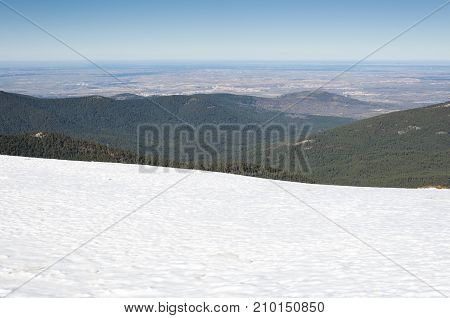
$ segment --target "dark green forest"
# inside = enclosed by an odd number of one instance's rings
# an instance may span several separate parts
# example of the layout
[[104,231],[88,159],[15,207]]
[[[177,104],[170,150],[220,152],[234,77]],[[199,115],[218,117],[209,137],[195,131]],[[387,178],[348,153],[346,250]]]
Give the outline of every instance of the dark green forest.
[[194,163],[181,163],[177,162],[160,160],[159,158],[140,156],[130,151],[122,150],[91,142],[76,139],[59,134],[42,132],[34,134],[13,135],[0,135],[0,155],[6,155],[67,160],[104,162],[109,162],[131,164],[149,165],[220,172],[263,178],[310,183],[314,183],[314,180],[299,173],[289,173],[272,168],[245,163],[240,163],[220,162],[213,165],[198,165]]
[[[40,131],[59,133],[76,138],[93,141],[102,144],[134,151],[136,150],[137,128],[139,124],[181,124],[180,118],[193,126],[204,124],[262,124],[280,113],[261,109],[254,106],[254,97],[228,94],[212,94],[182,95],[142,97],[119,99],[96,96],[51,99],[34,97],[4,92],[0,92],[0,134],[9,135]],[[309,115],[301,116],[283,114],[273,121],[282,125],[294,124],[300,126],[307,123],[316,132],[348,123],[353,120],[348,118]]]
[[[176,118],[162,109],[161,105],[177,116],[189,122],[193,126],[206,123],[219,124],[228,123],[261,125],[278,113],[254,108],[254,97],[224,94],[181,96],[160,96],[117,99],[94,96],[76,98],[46,99],[0,92],[0,137],[1,154],[59,159],[135,163],[224,172],[276,179],[342,185],[396,187],[448,186],[450,175],[450,108],[448,103],[390,113],[354,122],[345,118],[317,116],[294,116],[287,114],[278,117],[277,122],[283,127],[293,123],[300,126],[306,123],[312,125],[313,130],[311,135],[295,142],[281,142],[269,146],[272,158],[290,153],[304,153],[311,170],[286,170],[266,158],[269,154],[261,155],[253,144],[216,145],[221,153],[219,159],[208,165],[196,160],[150,156],[137,155],[137,125],[141,123],[166,124],[180,123]],[[236,152],[256,157],[249,161],[229,159],[229,155]],[[45,138],[35,137],[36,132],[45,131]],[[268,140],[260,139],[261,143],[266,144]],[[168,140],[170,146],[175,140]]]
[[[332,129],[311,136],[303,143],[292,146],[303,150],[310,164],[312,172],[311,176],[319,183],[343,185],[394,187],[448,186],[450,175],[450,103],[445,103],[426,107],[390,113],[370,118]],[[280,147],[277,151],[285,151],[285,147]]]

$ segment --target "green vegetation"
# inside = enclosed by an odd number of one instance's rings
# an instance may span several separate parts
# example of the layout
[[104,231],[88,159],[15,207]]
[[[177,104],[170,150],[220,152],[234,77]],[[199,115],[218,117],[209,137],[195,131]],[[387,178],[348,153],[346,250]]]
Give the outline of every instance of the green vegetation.
[[68,160],[83,161],[113,162],[120,163],[137,163],[136,155],[130,152],[112,148],[94,143],[74,139],[60,134],[46,133],[40,132],[35,134],[14,136],[10,135],[0,135],[0,154],[5,155],[31,157]]
[[313,180],[298,173],[289,173],[272,168],[265,168],[260,166],[249,164],[244,164],[220,163],[210,166],[197,165],[190,163],[182,163],[162,161],[157,158],[153,158],[138,156],[133,152],[116,149],[90,142],[76,139],[59,134],[39,132],[39,133],[11,136],[13,135],[0,135],[0,155],[7,155],[67,160],[84,161],[109,162],[160,166],[211,171],[222,172],[255,177],[293,181],[313,183]]
[[[415,109],[390,113],[355,122],[350,124],[313,135],[301,144],[295,145],[297,151],[302,147],[309,161],[312,171],[312,176],[319,183],[343,185],[397,187],[448,186],[450,174],[450,103],[446,103]],[[278,151],[284,151],[282,146]]]
[[[3,92],[0,91],[0,134],[9,135],[20,134],[38,131],[44,131],[58,133],[115,147],[135,151],[136,145],[137,125],[142,124],[177,124],[181,122],[169,113],[171,113],[193,125],[207,124],[261,124],[275,116],[278,112],[265,110],[254,106],[255,97],[226,94],[202,94],[186,96],[182,95],[127,98],[107,98],[99,96],[93,96],[73,98],[47,99]],[[301,125],[307,123],[311,125],[316,132],[348,123],[353,120],[347,118],[320,116],[294,116],[286,114],[278,117],[275,122],[285,125],[292,124]],[[162,106],[170,112],[165,111]]]
[[[313,172],[308,178],[299,171],[288,172],[277,169],[275,164],[262,164],[255,144],[218,145],[220,156],[216,163],[207,166],[188,159],[182,161],[159,156],[151,158],[137,157],[134,152],[136,148],[137,125],[141,123],[161,124],[177,124],[178,120],[162,109],[160,105],[194,125],[206,123],[262,124],[277,113],[253,107],[255,97],[222,94],[181,96],[157,96],[148,98],[128,96],[118,99],[93,96],[80,98],[44,99],[0,92],[0,135],[0,149],[2,154],[74,160],[85,160],[147,164],[233,173],[276,179],[342,185],[393,187],[420,187],[433,186],[448,187],[450,175],[450,104],[447,103],[409,110],[390,113],[347,124],[352,120],[343,118],[316,116],[297,117],[285,114],[276,119],[281,125],[310,123],[315,129],[312,136],[293,145],[279,144],[270,148],[276,155],[304,151]],[[254,156],[252,163],[245,163],[228,160],[236,152]],[[29,134],[34,131],[49,131],[43,139]],[[174,144],[174,139],[163,145]],[[76,140],[71,137],[90,141]]]

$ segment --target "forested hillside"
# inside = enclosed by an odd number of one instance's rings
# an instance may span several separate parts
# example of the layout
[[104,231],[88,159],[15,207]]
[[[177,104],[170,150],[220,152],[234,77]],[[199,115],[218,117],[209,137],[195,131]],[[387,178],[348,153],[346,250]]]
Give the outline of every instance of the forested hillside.
[[[53,132],[135,151],[136,145],[137,125],[142,124],[173,124],[180,123],[180,118],[192,125],[233,123],[234,124],[261,124],[274,117],[278,112],[261,109],[253,105],[255,97],[225,94],[203,94],[187,96],[183,95],[124,98],[109,98],[98,96],[91,96],[76,98],[45,99],[22,95],[0,92],[0,134],[17,134],[40,131]],[[305,123],[309,123],[314,131],[319,131],[348,123],[353,120],[346,118],[323,116],[295,116],[282,114],[273,121],[283,125],[292,124],[301,125]]]
[[309,161],[312,171],[312,176],[320,183],[346,185],[371,186],[406,187],[416,187],[434,185],[448,186],[450,175],[450,103],[447,103],[409,110],[390,113],[359,121],[314,135],[302,143],[295,146],[298,151],[302,147]]
[[6,155],[55,159],[83,161],[111,162],[132,164],[151,165],[222,172],[256,177],[301,182],[314,183],[314,180],[305,176],[298,172],[289,173],[277,169],[256,165],[225,162],[220,162],[211,166],[207,166],[190,163],[186,163],[163,161],[158,158],[139,156],[135,153],[113,148],[87,141],[74,139],[60,134],[41,132],[36,133],[21,135],[0,135],[0,155]]
[[[149,164],[236,173],[254,176],[286,180],[314,182],[343,185],[397,187],[448,186],[450,175],[450,110],[449,103],[390,113],[350,123],[350,119],[333,117],[313,116],[294,117],[284,114],[276,119],[280,125],[310,123],[314,129],[313,134],[305,140],[299,140],[295,145],[282,143],[269,149],[276,154],[285,154],[287,150],[304,151],[312,172],[307,179],[301,171],[285,171],[275,165],[263,164],[252,145],[237,144],[227,148],[219,144],[217,148],[224,155],[211,165],[204,165],[203,162],[157,156],[149,158],[139,157],[135,154],[137,147],[136,128],[139,123],[165,124],[179,122],[175,117],[163,110],[162,106],[195,126],[204,123],[253,123],[261,125],[277,113],[254,108],[254,97],[223,94],[183,96],[158,96],[147,98],[129,96],[113,98],[94,96],[80,98],[46,99],[0,92],[0,133],[4,135],[0,140],[2,154],[76,160],[86,160]],[[227,159],[227,155],[233,152],[249,153],[258,157],[252,163]],[[46,131],[44,138],[34,136],[38,131]],[[69,137],[81,138],[87,141],[76,140]]]
[[399,105],[363,101],[349,97],[324,91],[305,91],[301,92],[282,95],[275,98],[257,98],[254,105],[270,110],[274,110],[292,113],[347,117],[358,119],[374,116],[398,109]]
[[113,148],[91,142],[75,139],[59,134],[39,132],[34,134],[18,135],[0,135],[0,154],[5,155],[57,159],[83,161],[113,162],[122,163],[137,163],[136,155],[131,152]]

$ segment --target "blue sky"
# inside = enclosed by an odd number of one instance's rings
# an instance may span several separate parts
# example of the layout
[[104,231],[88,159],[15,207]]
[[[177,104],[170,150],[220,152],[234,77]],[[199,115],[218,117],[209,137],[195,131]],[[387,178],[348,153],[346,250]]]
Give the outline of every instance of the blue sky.
[[[270,1],[200,0],[184,1],[120,1],[116,0],[100,1],[37,1],[3,0],[89,58],[97,60],[354,60],[363,57],[445,2],[444,0],[401,1],[296,1],[286,0]],[[0,61],[25,60],[80,60],[78,56],[30,24],[0,5]],[[450,60],[450,4],[442,10],[375,55],[372,60]]]

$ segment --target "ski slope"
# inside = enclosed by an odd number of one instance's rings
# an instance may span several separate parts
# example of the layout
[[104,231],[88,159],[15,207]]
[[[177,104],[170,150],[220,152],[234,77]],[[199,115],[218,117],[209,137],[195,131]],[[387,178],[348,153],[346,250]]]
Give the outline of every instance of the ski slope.
[[[21,297],[327,297],[443,297],[438,291],[450,296],[450,191],[433,189],[395,189],[347,187],[303,184],[275,181],[282,189],[269,180],[217,173],[158,168],[150,173],[140,173],[137,165],[79,162],[0,156],[0,296]],[[127,215],[124,219],[51,267],[47,267]],[[12,290],[41,271],[40,275],[9,295]]]

